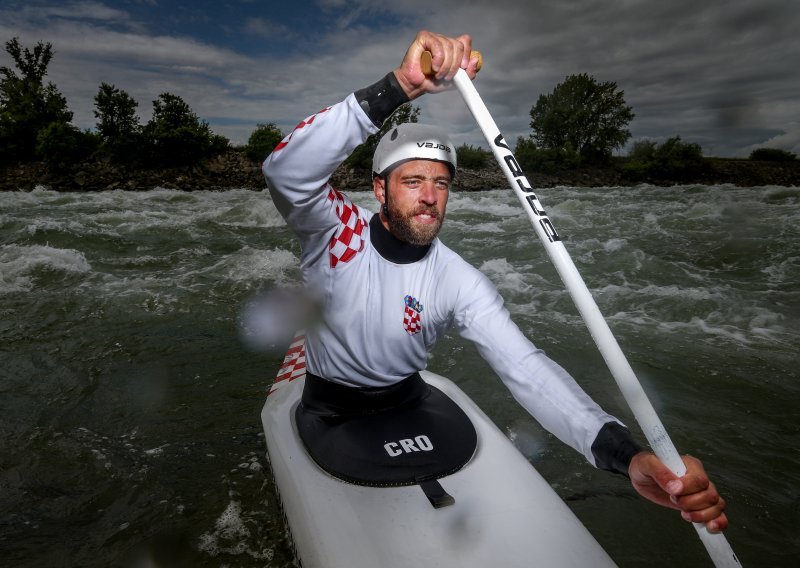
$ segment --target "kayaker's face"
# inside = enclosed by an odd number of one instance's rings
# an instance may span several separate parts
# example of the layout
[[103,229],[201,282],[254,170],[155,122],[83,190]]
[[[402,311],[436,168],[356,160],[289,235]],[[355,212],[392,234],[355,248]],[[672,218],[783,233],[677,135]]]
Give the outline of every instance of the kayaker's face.
[[[388,176],[389,195],[388,204],[389,214],[388,219],[381,211],[381,220],[386,228],[398,239],[417,245],[426,245],[431,243],[440,231],[445,215],[451,180],[450,170],[445,163],[428,160],[414,160],[398,166]],[[385,202],[385,180],[381,178],[374,178],[374,192],[382,206]]]

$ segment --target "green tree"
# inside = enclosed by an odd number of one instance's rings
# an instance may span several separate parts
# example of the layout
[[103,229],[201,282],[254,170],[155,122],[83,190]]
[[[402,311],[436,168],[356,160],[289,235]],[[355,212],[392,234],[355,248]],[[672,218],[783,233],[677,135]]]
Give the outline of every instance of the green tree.
[[633,146],[629,154],[629,162],[623,167],[623,171],[629,179],[640,181],[651,180],[688,181],[701,174],[706,167],[706,163],[703,157],[701,147],[698,143],[684,142],[679,135],[668,139],[660,145],[648,140],[637,141]]
[[575,169],[581,165],[581,157],[573,149],[544,149],[539,147],[531,137],[525,138],[520,136],[517,140],[515,148],[515,156],[523,171],[550,173],[554,173],[560,170]]
[[623,91],[619,91],[615,82],[598,82],[586,73],[567,76],[564,82],[557,85],[551,94],[541,95],[530,111],[533,140],[540,149],[570,153],[574,152],[585,159],[602,161],[609,159],[614,149],[622,147],[632,136],[627,126],[634,116],[631,108],[625,104]]
[[141,157],[141,128],[136,111],[138,104],[128,93],[106,83],[101,83],[97,94],[94,99],[95,103],[94,115],[97,120],[96,127],[101,140],[104,152],[117,162],[124,163],[134,163]]
[[365,142],[358,146],[348,158],[345,162],[345,165],[351,168],[359,170],[367,170],[371,171],[373,154],[382,136],[397,125],[405,123],[417,123],[420,113],[420,108],[412,106],[411,103],[405,103],[398,108],[383,124],[379,132],[368,137]]
[[784,150],[772,148],[759,148],[752,151],[749,157],[750,160],[759,161],[778,161],[782,162],[789,161],[794,161],[798,158],[794,153]]
[[248,158],[255,162],[263,162],[267,157],[284,137],[284,135],[278,127],[273,123],[269,123],[265,124],[261,123],[257,127],[251,134],[245,147],[245,151]]
[[701,172],[705,164],[703,158],[701,145],[695,143],[682,141],[679,135],[668,139],[656,149],[654,156],[654,172],[658,176],[680,180],[687,180]]
[[476,148],[471,145],[463,144],[456,148],[457,162],[459,167],[471,169],[480,169],[485,168],[492,153],[479,147]]
[[99,120],[96,124],[97,130],[101,137],[105,141],[130,135],[139,129],[139,121],[136,111],[138,104],[128,93],[106,83],[102,83],[95,98],[95,107],[94,116]]
[[73,164],[86,159],[95,151],[100,141],[98,134],[87,131],[82,131],[68,123],[60,122],[52,122],[38,132],[36,152],[49,167],[58,170],[66,169]]
[[230,143],[226,138],[213,134],[207,122],[201,121],[182,98],[170,93],[162,93],[153,103],[153,116],[143,129],[143,134],[150,148],[152,161],[155,165],[166,166],[176,166],[192,164],[225,150]]
[[38,42],[32,51],[27,48],[23,49],[16,37],[5,43],[5,50],[12,57],[18,72],[6,66],[0,67],[0,162],[28,161],[36,158],[37,139],[40,132],[52,123],[68,124],[72,119],[72,113],[68,110],[66,100],[52,83],[44,85],[43,80],[53,55],[52,44]]

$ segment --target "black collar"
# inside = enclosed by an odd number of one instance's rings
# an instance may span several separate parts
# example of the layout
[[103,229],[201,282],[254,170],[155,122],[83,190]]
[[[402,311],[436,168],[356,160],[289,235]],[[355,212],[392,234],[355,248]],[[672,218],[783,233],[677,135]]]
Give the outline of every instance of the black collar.
[[370,241],[380,255],[387,260],[400,264],[407,264],[419,261],[426,255],[429,250],[431,245],[415,245],[398,239],[386,229],[380,219],[380,215],[376,213],[370,220]]

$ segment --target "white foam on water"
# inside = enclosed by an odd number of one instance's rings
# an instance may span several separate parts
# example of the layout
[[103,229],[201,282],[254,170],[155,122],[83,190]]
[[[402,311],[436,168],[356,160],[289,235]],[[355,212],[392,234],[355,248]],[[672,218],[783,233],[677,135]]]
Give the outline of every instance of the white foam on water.
[[201,535],[198,542],[198,549],[213,557],[223,554],[234,555],[246,554],[254,559],[270,561],[274,555],[274,548],[268,548],[260,551],[252,550],[246,540],[251,537],[251,533],[245,522],[240,502],[232,499],[225,509],[216,520],[214,529]]
[[448,212],[472,212],[502,218],[515,217],[519,216],[522,211],[520,206],[507,203],[502,191],[491,191],[487,192],[474,192],[467,193],[451,192],[448,204]]
[[184,277],[188,280],[193,279],[199,275],[212,276],[217,279],[221,278],[233,284],[250,284],[270,282],[278,286],[289,286],[298,284],[300,276],[299,271],[299,258],[290,251],[285,249],[272,249],[268,250],[256,249],[246,246],[241,249],[223,258],[219,262],[201,269],[196,272],[187,272]]
[[731,340],[736,343],[746,344],[750,342],[750,338],[738,328],[729,325],[713,324],[709,323],[706,319],[698,317],[693,317],[687,322],[674,322],[660,321],[658,325],[659,330],[675,333],[691,333],[696,335],[698,330],[706,335],[715,336],[725,339]]
[[284,226],[285,222],[268,195],[258,194],[251,194],[245,202],[231,206],[226,210],[220,211],[212,218],[223,226],[236,227],[256,227],[267,228]]
[[796,282],[800,281],[800,257],[794,256],[782,260],[781,262],[764,267],[761,271],[767,275],[769,283],[773,285],[784,285],[790,282]]
[[219,536],[223,538],[230,539],[237,537],[245,537],[250,536],[250,530],[245,526],[241,516],[241,507],[239,503],[235,501],[231,501],[217,520],[215,525]]
[[169,444],[164,444],[154,448],[143,450],[143,454],[149,457],[157,457],[163,455],[165,448],[169,446]]
[[755,308],[748,322],[748,328],[752,334],[771,340],[776,339],[779,334],[790,333],[784,326],[785,317],[783,314],[777,313],[764,309]]
[[162,188],[144,192],[106,191],[81,194],[62,194],[46,191],[23,193],[11,193],[13,203],[6,202],[0,211],[8,207],[12,211],[41,207],[48,210],[49,219],[43,223],[36,218],[32,219],[27,229],[30,234],[45,230],[63,231],[79,235],[93,235],[120,236],[156,230],[183,230],[192,235],[199,235],[197,226],[206,222],[234,228],[241,227],[258,227],[267,228],[283,226],[284,222],[267,192],[244,190],[186,192]]
[[670,320],[650,314],[644,310],[621,311],[607,317],[608,321],[618,321],[645,328],[651,328],[662,334],[673,334],[697,340],[721,341],[739,346],[751,346],[757,343],[767,342],[775,346],[779,344],[792,344],[791,332],[783,326],[784,316],[762,308],[752,307],[732,312],[715,310],[701,316],[693,316],[686,320]]
[[698,201],[693,203],[681,212],[682,216],[687,219],[702,219],[715,220],[720,219],[723,215],[723,207],[721,207],[719,203],[713,202]]
[[345,191],[345,194],[352,200],[354,204],[374,212],[376,213],[379,205],[373,191]]
[[[494,234],[504,234],[505,232],[501,224],[495,222],[475,223],[452,219],[448,219],[445,226],[448,232],[458,231],[469,234],[491,233]],[[460,242],[464,240],[460,238]]]
[[99,262],[113,266],[119,266],[127,268],[136,267],[146,267],[153,264],[168,264],[175,266],[189,262],[194,263],[203,257],[210,257],[212,254],[208,248],[204,246],[189,248],[181,248],[170,252],[164,255],[145,254],[138,256],[122,256],[118,255],[106,256],[99,259]]
[[648,212],[643,215],[642,219],[644,220],[646,224],[652,225],[660,228],[659,219],[659,215],[652,212]]
[[722,300],[722,295],[713,289],[705,288],[689,288],[676,285],[668,285],[662,286],[651,284],[643,286],[637,286],[627,283],[623,285],[610,284],[594,290],[594,293],[599,296],[616,296],[633,297],[640,301],[642,298],[651,299],[655,297],[660,298],[677,298],[681,300]]
[[50,219],[45,219],[41,220],[34,220],[24,228],[24,232],[28,234],[28,236],[34,236],[40,232],[62,232],[73,231],[74,227],[67,228],[67,223]]
[[587,208],[591,204],[587,201],[578,199],[566,199],[555,202],[550,206],[544,205],[547,212],[555,224],[556,230],[570,229],[574,227],[580,227],[582,230],[592,228],[596,219],[595,215],[587,212]]
[[506,433],[508,438],[514,445],[530,462],[535,463],[541,458],[548,448],[548,439],[542,430],[536,428],[527,420],[517,419],[506,427]]
[[524,293],[530,290],[532,286],[526,282],[524,275],[516,270],[505,258],[497,258],[484,261],[478,269],[489,278],[501,292],[505,291],[517,293]]
[[167,206],[162,208],[169,213],[170,217],[187,228],[196,224],[209,222],[232,228],[245,227],[271,228],[281,226],[285,224],[267,192],[257,192],[246,190],[234,190],[223,192],[205,191],[191,192],[192,202],[180,192],[176,194],[171,190],[164,190],[155,196],[161,201],[166,201]]
[[[300,281],[299,260],[292,252],[284,249],[256,249],[246,246],[221,258],[211,257],[212,262],[201,262],[209,256],[203,249],[188,249],[189,261],[177,263],[171,268],[149,271],[145,269],[130,277],[104,273],[100,283],[94,282],[90,284],[93,293],[106,296],[143,298],[136,302],[148,311],[160,313],[171,311],[182,306],[182,298],[185,292],[202,291],[210,286],[215,287],[221,286],[243,290],[257,289],[266,285],[283,286],[297,285]],[[126,263],[150,262],[150,257],[146,255],[132,259],[124,259]],[[170,256],[180,256],[179,252],[172,252]],[[156,257],[155,262],[162,261]]]
[[62,249],[40,245],[18,245],[12,244],[0,246],[0,293],[25,292],[32,290],[35,286],[35,272],[43,270],[49,270],[67,273],[90,273],[93,269],[82,252],[72,249]]
[[607,241],[602,245],[604,251],[609,252],[616,252],[621,250],[626,247],[628,243],[627,239],[623,238],[612,238]]

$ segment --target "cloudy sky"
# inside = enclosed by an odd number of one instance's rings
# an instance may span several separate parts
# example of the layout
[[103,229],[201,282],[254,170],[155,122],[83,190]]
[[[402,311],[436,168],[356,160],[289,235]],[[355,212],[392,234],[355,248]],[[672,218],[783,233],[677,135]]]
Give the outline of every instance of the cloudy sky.
[[[746,157],[754,147],[768,146],[800,153],[800,3],[796,0],[455,0],[383,2],[372,0],[198,0],[192,1],[140,0],[75,1],[1,0],[0,5],[0,39],[3,43],[16,36],[28,48],[40,41],[53,43],[55,54],[47,76],[67,98],[77,127],[94,127],[93,99],[101,82],[111,83],[137,99],[142,120],[149,119],[153,101],[162,91],[178,94],[217,132],[243,144],[258,122],[274,122],[287,132],[304,117],[378,79],[397,65],[418,29],[427,29],[453,35],[470,33],[486,64],[475,84],[507,140],[531,134],[529,111],[541,93],[548,93],[569,74],[586,72],[600,81],[615,81],[636,115],[630,126],[634,139],[662,140],[676,135],[701,145],[706,155]],[[453,133],[454,142],[487,146],[456,92],[418,99],[422,120],[443,125]],[[13,64],[3,51],[0,66]]]

